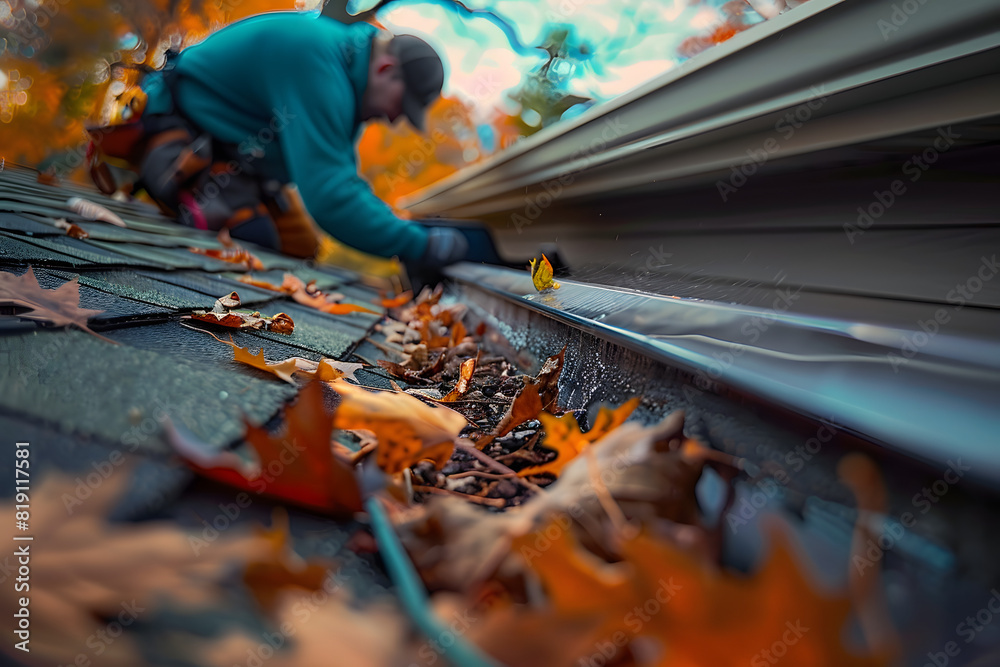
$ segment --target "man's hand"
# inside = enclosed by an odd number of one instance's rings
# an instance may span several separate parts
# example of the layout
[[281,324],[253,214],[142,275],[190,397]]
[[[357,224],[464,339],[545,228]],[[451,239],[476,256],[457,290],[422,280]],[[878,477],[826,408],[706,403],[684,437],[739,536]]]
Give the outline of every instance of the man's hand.
[[426,250],[418,263],[426,266],[443,267],[461,260],[466,256],[468,249],[468,242],[465,237],[460,231],[447,227],[430,227],[428,231],[428,240]]

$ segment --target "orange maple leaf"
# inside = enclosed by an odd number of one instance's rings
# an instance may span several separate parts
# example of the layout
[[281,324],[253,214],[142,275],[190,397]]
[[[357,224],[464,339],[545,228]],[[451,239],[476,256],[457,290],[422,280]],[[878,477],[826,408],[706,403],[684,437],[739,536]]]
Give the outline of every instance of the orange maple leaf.
[[40,286],[31,267],[21,276],[16,276],[5,271],[0,272],[0,305],[28,308],[30,312],[17,314],[21,318],[47,323],[59,327],[73,325],[94,336],[113,344],[117,343],[91,330],[87,320],[105,311],[79,308],[79,288],[77,276],[51,291]]
[[233,341],[231,335],[228,341],[220,338],[210,332],[206,332],[218,341],[231,347],[234,352],[234,360],[264,371],[270,373],[291,384],[295,384],[292,374],[298,370],[294,357],[277,363],[268,363],[264,356],[263,346],[256,355],[250,353],[249,348],[240,347]]
[[364,312],[374,314],[381,314],[376,311],[360,305],[333,302],[322,291],[315,289],[313,282],[306,284],[292,274],[286,273],[281,288],[285,292],[289,293],[296,302],[323,312],[336,315],[342,315],[357,312]]
[[553,520],[536,532],[515,539],[513,543],[542,582],[556,618],[591,618],[589,645],[614,641],[620,648],[639,636],[659,640],[663,650],[656,664],[665,667],[708,665],[734,667],[766,662],[764,652],[779,642],[793,664],[805,667],[874,666],[888,664],[885,656],[857,656],[843,645],[844,627],[852,606],[845,596],[820,594],[804,572],[784,531],[772,531],[772,550],[764,565],[749,578],[722,570],[644,531],[620,541],[621,563],[608,564],[579,546],[568,523]]
[[207,249],[192,247],[188,248],[190,252],[207,256],[224,262],[242,265],[246,266],[250,270],[263,270],[265,265],[254,255],[245,249],[235,244],[230,248],[225,248],[221,250],[213,249]]
[[285,411],[285,430],[273,436],[265,429],[247,423],[245,437],[256,453],[257,462],[249,464],[232,452],[209,452],[205,445],[184,435],[168,421],[166,429],[171,444],[190,466],[205,477],[249,491],[282,499],[309,508],[340,516],[362,510],[362,501],[359,486],[352,467],[335,456],[330,444],[334,418],[325,410],[322,386],[319,382],[311,382],[299,393],[297,402]]
[[553,461],[523,469],[517,474],[524,476],[547,472],[558,476],[569,462],[583,452],[585,448],[606,435],[612,430],[624,423],[638,405],[641,398],[634,397],[614,410],[602,405],[592,427],[588,432],[582,432],[574,415],[570,412],[558,417],[544,412],[538,415],[545,432],[545,437],[541,444],[557,452],[557,456]]
[[267,281],[256,279],[249,275],[241,275],[236,279],[240,282],[263,289],[281,293],[291,293],[284,283],[280,286],[277,286]]
[[411,291],[407,291],[392,298],[382,298],[378,303],[384,308],[388,309],[400,307],[405,305],[413,299],[413,295]]

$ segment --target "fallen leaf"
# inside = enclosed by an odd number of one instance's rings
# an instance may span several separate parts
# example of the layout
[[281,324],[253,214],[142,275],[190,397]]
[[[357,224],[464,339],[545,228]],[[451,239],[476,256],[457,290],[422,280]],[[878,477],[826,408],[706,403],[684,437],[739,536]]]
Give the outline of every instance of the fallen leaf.
[[639,397],[635,397],[615,409],[611,409],[605,406],[601,407],[592,427],[588,432],[582,432],[573,413],[567,413],[559,417],[543,412],[539,415],[545,435],[540,445],[556,452],[557,456],[554,460],[535,466],[530,466],[519,471],[520,476],[548,473],[558,476],[569,462],[583,452],[585,448],[622,424],[639,404]]
[[264,318],[269,320],[268,330],[274,333],[285,334],[291,334],[294,330],[294,323],[291,317],[282,311],[269,318]]
[[192,319],[218,325],[229,328],[249,328],[263,330],[267,328],[267,322],[261,317],[246,313],[229,312],[225,313],[208,312],[201,310],[196,310],[187,316],[182,316],[182,319]]
[[[93,488],[83,501],[78,495],[79,481],[53,473],[35,482],[31,497],[31,541],[9,543],[30,549],[30,591],[16,592],[12,580],[0,589],[0,614],[13,619],[21,595],[30,598],[30,654],[14,649],[13,633],[0,651],[16,653],[16,664],[42,665],[75,664],[79,655],[98,645],[102,648],[101,666],[128,667],[144,664],[141,635],[129,632],[153,619],[166,602],[194,608],[221,600],[222,585],[234,566],[267,555],[268,545],[262,540],[233,528],[210,543],[167,522],[109,523],[105,518],[132,477],[122,468]],[[96,643],[97,633],[108,630],[108,619],[121,618],[126,631],[112,641]],[[4,515],[14,517],[14,501],[0,503]],[[7,533],[5,539],[10,541],[15,533]]]
[[260,259],[240,246],[235,245],[221,249],[209,249],[193,247],[187,248],[190,252],[203,255],[228,263],[236,264],[245,266],[249,270],[263,270],[264,266]]
[[85,199],[78,197],[71,197],[66,202],[68,207],[82,217],[90,220],[106,222],[113,225],[125,228],[127,227],[126,223],[116,214],[105,207]]
[[441,406],[431,406],[410,395],[403,393],[369,391],[351,384],[339,383],[332,386],[342,397],[334,417],[334,427],[342,429],[366,429],[373,432],[377,438],[376,462],[381,469],[390,474],[400,471],[423,459],[429,459],[439,467],[449,459],[454,447],[454,441],[468,422],[457,412]]
[[[291,295],[297,303],[329,314],[342,315],[357,312],[362,312],[379,315],[379,312],[357,304],[345,304],[315,288],[314,282],[304,284],[298,277],[286,272],[282,286],[282,290]],[[337,296],[342,299],[342,294]]]
[[50,290],[41,288],[31,266],[22,276],[16,276],[5,271],[0,272],[0,305],[31,309],[26,313],[19,313],[17,317],[46,323],[59,327],[73,325],[94,336],[114,344],[118,344],[91,330],[88,325],[88,320],[104,311],[79,308],[79,291],[78,278],[75,277],[57,288]]
[[212,312],[223,313],[233,308],[237,308],[241,305],[241,300],[237,292],[233,291],[232,292],[216,300]]
[[[391,665],[419,665],[416,647],[408,642],[412,628],[406,617],[395,604],[379,601],[361,606],[338,589],[340,585],[331,574],[321,590],[314,593],[298,591],[281,591],[275,599],[274,628],[286,628],[294,634],[282,650],[277,650],[262,663],[270,667],[387,667]],[[257,665],[261,647],[265,647],[260,634],[232,633],[229,637],[204,644],[197,652],[199,663],[212,667],[231,667],[235,665]],[[428,647],[425,651],[436,660],[440,657]]]
[[60,218],[55,221],[55,227],[65,230],[66,234],[72,238],[83,239],[89,238],[90,234],[74,223],[70,223],[64,219]]
[[282,592],[290,588],[297,588],[312,592],[321,590],[333,564],[319,561],[306,561],[294,553],[289,544],[289,523],[287,511],[280,507],[275,509],[272,515],[272,526],[269,530],[259,529],[258,534],[271,548],[266,557],[253,560],[247,563],[243,576],[243,580],[260,606],[267,612],[273,611]]
[[248,463],[232,452],[216,452],[188,437],[174,425],[167,423],[166,432],[173,447],[190,466],[205,477],[249,491],[282,499],[306,507],[339,516],[348,515],[362,509],[360,490],[352,467],[335,456],[330,441],[334,419],[325,409],[321,383],[311,381],[299,394],[296,403],[285,410],[285,423],[282,432],[272,436],[263,428],[247,424],[245,438],[256,453],[256,462]]
[[[402,532],[407,547],[424,580],[430,588],[466,592],[498,571],[511,575],[524,571],[523,562],[510,558],[509,540],[542,527],[550,516],[572,512],[572,521],[600,535],[607,515],[595,491],[595,483],[586,457],[577,457],[564,468],[558,480],[523,504],[500,514],[485,514],[464,501],[451,498],[434,499],[422,506],[423,515],[408,522]],[[703,456],[691,461],[682,449],[684,414],[676,411],[655,426],[646,427],[637,422],[626,422],[596,441],[590,450],[601,472],[600,482],[628,520],[642,524],[666,520],[702,530],[699,506],[695,490],[707,461]],[[601,552],[601,543],[589,539],[587,549]]]
[[376,364],[385,370],[395,377],[414,384],[428,384],[431,382],[425,378],[422,373],[410,369],[398,363],[382,359],[378,359]]
[[54,170],[50,169],[43,172],[39,171],[36,179],[38,183],[51,186],[59,186],[60,180]]
[[342,379],[357,380],[354,374],[364,366],[360,363],[343,362],[327,358],[324,358],[317,362],[302,358],[293,357],[299,371],[315,379],[326,382],[330,382]]
[[452,402],[461,399],[468,390],[471,379],[475,371],[477,362],[477,357],[473,357],[463,362],[460,368],[460,377],[456,384],[455,388],[441,399],[442,402]]
[[212,311],[194,310],[189,315],[181,316],[182,320],[192,319],[230,328],[249,328],[259,330],[267,330],[274,333],[291,334],[294,330],[294,323],[291,317],[282,312],[270,317],[261,315],[259,311],[248,312],[231,310],[242,304],[238,294],[234,291],[229,294],[216,300]]
[[663,644],[664,656],[659,665],[696,664],[741,667],[763,659],[762,651],[782,641],[790,663],[804,667],[874,666],[889,664],[885,656],[859,656],[849,651],[844,642],[845,628],[852,606],[842,593],[821,593],[800,565],[807,557],[794,555],[793,546],[784,529],[771,531],[771,552],[761,569],[749,577],[722,570],[646,532],[622,543],[621,552],[624,561],[635,567],[637,588],[635,600],[640,603],[655,595],[662,582],[667,582],[673,593],[657,615],[652,615],[639,634],[657,639]]
[[267,281],[255,279],[249,275],[240,275],[237,279],[238,281],[252,286],[271,291],[282,293],[292,293],[280,286],[277,286]]
[[452,326],[449,344],[450,347],[455,347],[466,337],[467,333],[466,327],[464,325],[461,321],[457,321]]
[[291,384],[296,384],[292,376],[299,368],[296,362],[297,358],[292,358],[276,363],[269,363],[265,360],[263,347],[256,355],[250,353],[249,348],[240,347],[234,343],[231,336],[228,341],[220,338],[210,332],[204,331],[220,342],[230,346],[234,352],[234,360],[266,372],[270,373]]
[[502,437],[524,422],[537,418],[545,410],[551,413],[558,410],[558,381],[564,364],[565,346],[558,354],[548,357],[536,378],[528,379],[492,433],[479,439],[476,444],[481,449],[497,437]]
[[561,285],[553,280],[554,277],[553,268],[550,262],[543,253],[541,260],[531,259],[530,264],[531,268],[530,271],[533,284],[536,290],[540,292],[549,289],[559,289]]
[[403,306],[410,302],[413,298],[412,292],[407,291],[392,298],[384,298],[379,301],[379,303],[383,308],[390,309]]

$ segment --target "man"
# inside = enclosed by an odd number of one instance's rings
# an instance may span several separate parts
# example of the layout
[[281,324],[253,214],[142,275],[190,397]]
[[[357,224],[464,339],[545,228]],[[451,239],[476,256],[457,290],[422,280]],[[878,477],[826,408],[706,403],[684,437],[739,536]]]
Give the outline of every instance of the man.
[[187,224],[208,229],[229,228],[231,235],[300,256],[314,255],[318,243],[306,216],[296,213],[294,194],[282,185],[293,183],[312,217],[321,228],[349,246],[383,257],[398,256],[410,265],[441,266],[463,258],[468,245],[464,235],[448,227],[429,228],[396,217],[357,174],[355,144],[363,121],[379,118],[394,121],[403,114],[421,130],[427,106],[440,95],[444,69],[434,49],[414,36],[386,36],[367,23],[344,25],[326,17],[280,11],[245,19],[221,30],[175,56],[164,71],[151,74],[142,85],[147,97],[141,119],[147,137],[138,160],[140,181],[153,198]]

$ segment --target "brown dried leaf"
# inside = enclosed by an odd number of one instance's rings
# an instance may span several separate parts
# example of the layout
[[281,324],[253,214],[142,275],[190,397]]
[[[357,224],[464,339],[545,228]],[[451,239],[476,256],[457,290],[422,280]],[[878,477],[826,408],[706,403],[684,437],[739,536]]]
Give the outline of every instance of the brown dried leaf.
[[244,266],[249,270],[263,270],[264,266],[260,259],[245,249],[239,246],[234,243],[232,246],[223,248],[222,250],[191,247],[187,248],[190,252],[203,255],[228,263],[236,264]]
[[[14,650],[11,641],[5,641],[0,650],[15,653],[20,664],[40,665],[75,664],[78,655],[94,644],[95,633],[107,629],[107,619],[118,618],[143,621],[154,616],[160,602],[168,599],[184,605],[202,605],[214,601],[233,564],[267,556],[268,546],[264,540],[231,529],[210,544],[180,530],[175,524],[160,522],[111,524],[104,518],[131,478],[121,469],[95,488],[85,501],[78,500],[75,481],[52,473],[31,493],[31,542],[12,542],[13,533],[6,533],[5,543],[30,547],[30,592],[16,592],[12,582],[0,588],[0,614],[12,619],[21,596],[30,597],[30,654]],[[127,633],[103,645],[100,665],[114,667],[131,667],[144,663],[136,639]],[[2,504],[4,516],[14,517],[12,502]],[[64,498],[74,501],[67,509]],[[8,521],[9,531],[14,529],[14,521]]]
[[406,393],[374,392],[344,382],[332,385],[342,398],[334,417],[334,427],[342,429],[367,429],[375,434],[379,442],[376,454],[376,461],[380,468],[389,473],[398,472],[423,459],[431,459],[439,468],[451,457],[455,439],[468,422],[462,415],[445,407],[431,406]]
[[305,561],[294,553],[289,546],[289,523],[287,511],[282,508],[276,508],[273,513],[272,526],[269,530],[262,529],[257,532],[271,548],[266,558],[253,560],[247,564],[243,577],[244,582],[262,608],[269,612],[273,611],[281,593],[288,588],[296,588],[311,591],[320,591],[333,564],[315,561],[309,562]]
[[30,312],[17,315],[22,318],[47,323],[59,327],[73,325],[94,336],[111,343],[116,343],[92,331],[87,324],[90,318],[104,311],[79,308],[79,289],[77,277],[52,290],[41,288],[30,266],[25,273],[19,277],[5,271],[0,272],[0,305],[29,308]]
[[[557,481],[546,488],[546,492],[502,514],[485,514],[463,501],[449,498],[430,500],[425,507],[425,517],[412,521],[403,532],[408,549],[429,587],[460,591],[472,587],[500,568],[509,574],[523,572],[523,565],[510,559],[505,540],[533,531],[542,525],[548,516],[573,510],[573,520],[598,534],[607,515],[599,500],[587,457],[579,457],[568,463]],[[645,427],[636,422],[626,422],[594,443],[591,450],[600,470],[611,472],[600,476],[601,483],[630,521],[648,522],[661,518],[691,526],[700,526],[700,516],[695,489],[706,461],[704,456],[692,461],[682,447],[683,412],[675,412],[656,426]],[[599,553],[603,545],[589,541],[587,547]]]
[[454,389],[441,399],[442,402],[452,402],[461,399],[468,390],[471,379],[475,371],[478,357],[473,357],[462,363],[460,370],[460,376]]
[[279,312],[270,319],[268,328],[272,333],[287,334],[291,334],[294,330],[294,322],[290,316],[283,312]]
[[70,223],[64,219],[60,218],[55,221],[55,227],[65,230],[66,234],[72,238],[83,239],[89,238],[90,234],[74,223]]
[[127,227],[126,223],[116,214],[103,206],[79,197],[72,197],[67,200],[67,206],[82,217],[90,220],[106,222],[123,228]]

